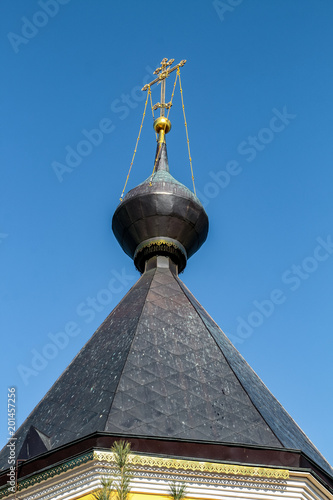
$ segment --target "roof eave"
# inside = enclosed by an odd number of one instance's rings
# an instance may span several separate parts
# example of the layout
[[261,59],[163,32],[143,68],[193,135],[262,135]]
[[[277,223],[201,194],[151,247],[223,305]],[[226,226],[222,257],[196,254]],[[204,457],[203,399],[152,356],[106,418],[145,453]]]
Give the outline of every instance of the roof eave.
[[[284,469],[310,472],[322,484],[333,494],[333,477],[316,464],[301,451],[249,445],[243,445],[228,443],[218,443],[202,441],[136,436],[103,432],[97,432],[90,435],[54,449],[21,463],[19,467],[18,476],[19,481],[53,468],[81,455],[95,450],[108,449],[112,446],[113,442],[119,439],[126,439],[130,441],[134,453],[153,454],[159,456],[196,460],[200,460]],[[0,473],[0,488],[6,485],[8,478],[6,469]]]

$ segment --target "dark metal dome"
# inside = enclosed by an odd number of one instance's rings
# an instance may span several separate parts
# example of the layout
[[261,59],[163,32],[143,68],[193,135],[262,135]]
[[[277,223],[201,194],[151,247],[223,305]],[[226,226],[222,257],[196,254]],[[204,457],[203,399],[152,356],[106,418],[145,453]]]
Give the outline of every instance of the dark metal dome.
[[164,142],[158,149],[159,154],[154,175],[130,191],[116,209],[112,222],[112,229],[119,243],[125,252],[133,259],[138,271],[144,272],[146,260],[155,255],[168,255],[178,266],[179,273],[185,268],[187,259],[197,251],[207,238],[208,230],[208,217],[202,205],[196,196],[185,186],[173,178],[169,172],[166,146]]

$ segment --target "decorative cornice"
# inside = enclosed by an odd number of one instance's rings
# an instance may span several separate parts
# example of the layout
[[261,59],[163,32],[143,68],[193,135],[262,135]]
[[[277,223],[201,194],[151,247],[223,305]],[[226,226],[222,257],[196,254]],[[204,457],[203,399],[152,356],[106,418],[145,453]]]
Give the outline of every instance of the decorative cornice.
[[[130,463],[134,469],[146,468],[163,469],[171,473],[174,471],[186,471],[195,473],[218,474],[253,477],[262,478],[286,480],[290,477],[289,470],[284,469],[235,465],[222,463],[208,462],[204,462],[193,460],[187,460],[168,458],[147,455],[131,454],[129,460]],[[106,462],[111,464],[115,464],[114,455],[111,451],[99,451],[95,451],[84,454],[62,464],[23,480],[19,481],[19,485],[18,492],[46,480],[75,468],[88,462],[94,460],[98,462]],[[0,491],[0,499],[10,495],[11,493],[7,487]]]
[[[140,466],[147,467],[191,471],[196,472],[224,474],[281,479],[289,479],[289,471],[285,469],[278,469],[227,464],[210,462],[201,462],[193,460],[186,460],[158,457],[143,455],[137,455],[131,454],[129,462],[132,466],[136,467]],[[115,462],[112,452],[106,451],[94,451],[94,460],[112,463]]]
[[[32,476],[26,479],[19,481],[18,488],[17,492],[25,489],[37,483],[39,483],[69,470],[70,470],[87,462],[93,460],[93,452],[90,452],[75,458],[60,465],[38,474]],[[9,491],[7,487],[0,492],[0,499],[10,495],[12,492]]]

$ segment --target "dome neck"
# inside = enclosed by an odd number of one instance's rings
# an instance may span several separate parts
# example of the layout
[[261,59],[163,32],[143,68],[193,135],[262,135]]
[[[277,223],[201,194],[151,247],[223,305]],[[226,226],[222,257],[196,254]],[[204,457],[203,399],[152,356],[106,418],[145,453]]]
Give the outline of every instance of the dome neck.
[[153,237],[143,241],[138,245],[134,254],[134,262],[137,269],[142,273],[144,273],[146,262],[154,256],[158,255],[167,257],[173,262],[177,269],[177,273],[181,272],[185,269],[187,262],[187,253],[185,248],[179,241],[169,237],[157,236],[159,237]]
[[145,265],[144,272],[151,271],[149,270],[161,268],[162,269],[168,269],[176,276],[178,276],[178,266],[167,256],[153,255],[155,256],[151,257],[147,260],[146,259]]

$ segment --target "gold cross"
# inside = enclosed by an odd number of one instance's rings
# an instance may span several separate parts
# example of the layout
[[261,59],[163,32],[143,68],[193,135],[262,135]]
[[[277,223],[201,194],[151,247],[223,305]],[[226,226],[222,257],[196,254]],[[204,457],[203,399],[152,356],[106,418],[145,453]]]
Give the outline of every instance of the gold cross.
[[157,109],[160,108],[160,116],[165,116],[165,109],[169,109],[172,105],[171,102],[165,104],[165,96],[166,78],[174,71],[180,67],[184,66],[187,60],[182,60],[181,62],[170,69],[169,67],[174,63],[174,59],[169,59],[165,58],[160,62],[161,66],[157,68],[153,73],[159,76],[148,84],[147,84],[140,90],[145,91],[155,83],[161,83],[161,102],[154,105],[153,109]]

